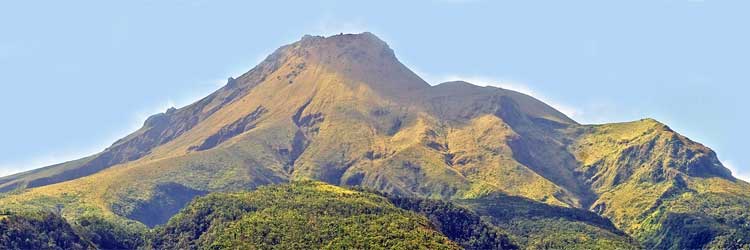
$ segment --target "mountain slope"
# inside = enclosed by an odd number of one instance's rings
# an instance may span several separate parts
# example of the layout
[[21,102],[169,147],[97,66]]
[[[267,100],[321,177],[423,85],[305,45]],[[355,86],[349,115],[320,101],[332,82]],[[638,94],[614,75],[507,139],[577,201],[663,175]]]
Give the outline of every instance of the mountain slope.
[[526,198],[497,194],[493,194],[479,199],[461,200],[457,202],[483,216],[492,224],[504,230],[514,237],[516,241],[527,249],[642,249],[641,245],[618,229],[608,220],[586,210],[554,206],[536,202]]
[[579,129],[586,132],[570,147],[582,163],[578,170],[598,195],[598,199],[591,205],[591,209],[611,219],[619,227],[649,246],[674,249],[695,248],[736,248],[747,247],[750,242],[750,226],[747,222],[750,217],[750,212],[743,208],[750,200],[750,184],[732,177],[731,172],[722,166],[713,151],[676,133],[666,126],[650,118],[636,122],[590,126]]
[[271,249],[298,249],[302,248],[317,249],[379,248],[386,249],[459,249],[457,245],[431,226],[427,219],[397,208],[381,197],[375,195],[353,191],[326,184],[309,182],[262,188],[253,192],[222,194],[214,194],[197,199],[162,228],[158,229],[152,245],[153,249]]
[[28,211],[17,213],[8,213],[4,211],[0,213],[0,248],[7,249],[95,249],[91,243],[79,237],[71,226],[63,219],[60,216],[50,212]]
[[[253,189],[262,185],[309,179],[319,180],[336,185],[357,185],[393,194],[452,200],[484,200],[498,193],[519,196],[557,206],[593,211],[611,220],[616,227],[641,241],[647,247],[694,247],[747,245],[748,214],[734,209],[748,201],[749,184],[733,177],[721,164],[713,151],[680,135],[654,120],[602,125],[581,125],[549,106],[529,96],[505,89],[475,86],[465,82],[451,82],[430,86],[398,61],[386,43],[369,33],[321,37],[305,36],[300,41],[281,47],[258,66],[196,103],[150,117],[142,128],[97,155],[0,179],[0,190],[17,190],[0,200],[7,207],[66,207],[62,214],[73,219],[92,212],[110,218],[130,218],[150,226],[162,224],[194,197],[210,192]],[[680,227],[695,228],[683,237],[667,237],[681,232]],[[687,227],[687,220],[700,222],[706,227]],[[693,241],[692,233],[700,233],[703,240]]]

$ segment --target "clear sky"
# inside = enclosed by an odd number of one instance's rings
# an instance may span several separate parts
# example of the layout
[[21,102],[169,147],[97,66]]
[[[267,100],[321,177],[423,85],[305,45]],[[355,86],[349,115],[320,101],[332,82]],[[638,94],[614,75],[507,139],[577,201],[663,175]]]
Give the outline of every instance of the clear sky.
[[432,84],[459,78],[483,85],[490,84],[527,92],[555,106],[583,124],[636,120],[647,116],[660,120],[679,132],[716,150],[720,159],[739,176],[750,177],[748,94],[750,90],[750,1],[687,0],[611,1],[496,1],[467,0],[419,1],[372,1],[373,5],[355,1],[222,1],[129,1],[0,1],[0,146],[0,176],[79,157],[100,151],[119,138],[138,128],[147,116],[173,106],[183,106],[217,89],[229,77],[244,73],[279,46],[298,40],[304,34],[325,35],[371,31],[390,44],[399,59]]

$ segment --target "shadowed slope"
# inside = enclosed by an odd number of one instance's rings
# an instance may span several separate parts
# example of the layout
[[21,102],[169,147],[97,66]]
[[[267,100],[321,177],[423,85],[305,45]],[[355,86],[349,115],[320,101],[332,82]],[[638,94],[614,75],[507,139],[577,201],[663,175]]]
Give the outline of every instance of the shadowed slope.
[[[553,108],[529,96],[505,89],[475,86],[464,82],[451,82],[430,86],[398,61],[393,52],[385,43],[370,33],[321,37],[306,36],[300,41],[281,47],[258,66],[207,97],[191,105],[149,118],[142,128],[97,155],[0,179],[0,190],[20,190],[0,199],[4,206],[66,207],[65,215],[74,218],[93,211],[114,218],[134,218],[151,225],[166,218],[195,193],[253,189],[259,186],[293,180],[315,179],[338,185],[356,185],[395,194],[443,199],[482,199],[497,193],[516,195],[558,206],[591,210],[611,220],[617,227],[649,246],[724,246],[733,240],[743,240],[747,214],[731,210],[690,208],[696,197],[734,206],[747,202],[748,184],[733,178],[711,150],[682,136],[653,120],[601,125],[580,125]],[[710,224],[704,241],[691,242],[685,237],[666,237],[666,233],[673,234],[685,217]],[[151,207],[161,197],[171,199],[177,206]],[[160,215],[158,221],[141,217],[143,213]],[[166,185],[180,188],[159,189]]]

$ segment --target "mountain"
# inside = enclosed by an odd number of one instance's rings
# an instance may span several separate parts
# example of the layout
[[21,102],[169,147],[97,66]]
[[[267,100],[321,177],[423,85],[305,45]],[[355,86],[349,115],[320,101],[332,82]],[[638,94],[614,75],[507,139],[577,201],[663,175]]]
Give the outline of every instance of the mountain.
[[[248,73],[228,80],[226,85],[196,103],[149,117],[142,128],[111,145],[101,153],[77,160],[0,178],[0,190],[7,192],[0,200],[1,206],[13,209],[62,207],[62,215],[74,221],[92,214],[116,224],[126,223],[131,228],[164,224],[195,197],[209,193],[248,190],[270,184],[313,179],[336,185],[359,186],[392,195],[447,200],[469,207],[499,227],[511,228],[518,222],[506,216],[537,218],[536,223],[525,223],[516,232],[544,235],[543,221],[559,220],[549,211],[571,211],[559,228],[574,228],[570,222],[597,236],[584,241],[615,239],[620,231],[648,248],[737,248],[750,246],[750,213],[745,209],[750,200],[750,184],[733,177],[712,150],[673,131],[665,125],[651,119],[616,124],[582,125],[531,96],[500,88],[476,86],[466,82],[447,82],[432,86],[401,64],[387,44],[371,33],[335,35],[330,37],[304,36],[300,41],[281,47]],[[491,208],[506,201],[540,213],[508,213]],[[545,241],[526,234],[520,241],[544,245]],[[595,217],[612,223],[592,223]]]

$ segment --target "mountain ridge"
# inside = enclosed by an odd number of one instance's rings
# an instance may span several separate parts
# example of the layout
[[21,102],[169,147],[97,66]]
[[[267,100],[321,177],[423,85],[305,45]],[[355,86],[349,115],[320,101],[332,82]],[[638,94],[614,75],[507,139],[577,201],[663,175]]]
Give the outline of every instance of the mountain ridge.
[[[546,104],[525,94],[494,87],[481,87],[460,81],[430,85],[402,64],[387,44],[370,33],[326,37],[306,36],[299,41],[279,48],[257,66],[237,78],[230,78],[224,87],[192,104],[149,117],[141,128],[93,156],[24,173],[0,178],[0,191],[16,190],[0,199],[7,206],[67,207],[63,215],[74,219],[88,213],[97,213],[116,220],[136,220],[147,225],[161,224],[194,197],[205,193],[253,189],[264,185],[312,179],[336,185],[359,186],[399,195],[451,200],[498,201],[482,199],[498,194],[518,196],[550,205],[593,211],[611,221],[619,229],[640,241],[658,246],[703,246],[726,243],[718,239],[747,239],[731,230],[747,230],[750,226],[742,223],[747,214],[719,209],[700,211],[684,208],[684,204],[700,203],[697,197],[728,204],[741,204],[749,200],[750,184],[734,178],[710,149],[675,132],[665,125],[652,119],[612,124],[582,125]],[[673,219],[676,214],[704,222],[709,241],[693,243],[682,241],[657,240],[663,233],[685,225]],[[164,216],[143,217],[144,213]]]

